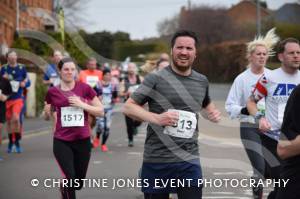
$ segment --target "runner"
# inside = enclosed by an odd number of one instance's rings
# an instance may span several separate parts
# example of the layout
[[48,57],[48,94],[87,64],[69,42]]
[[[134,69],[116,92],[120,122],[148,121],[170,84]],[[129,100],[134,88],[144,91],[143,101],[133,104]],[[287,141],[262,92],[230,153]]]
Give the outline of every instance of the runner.
[[6,110],[7,128],[9,140],[8,148],[7,149],[7,153],[12,153],[14,145],[17,153],[21,153],[22,149],[20,143],[21,135],[20,120],[20,116],[23,105],[22,94],[23,96],[23,89],[25,88],[27,80],[27,73],[24,65],[17,63],[17,53],[14,51],[9,51],[7,54],[7,59],[8,63],[2,66],[1,71],[1,75],[5,78],[9,80],[11,85],[13,94],[10,96],[6,102]]
[[91,149],[90,142],[90,135],[87,114],[91,114],[95,116],[99,116],[103,115],[103,108],[101,103],[96,95],[95,91],[88,85],[74,80],[74,76],[76,72],[76,67],[74,61],[70,58],[63,58],[58,65],[58,71],[60,75],[61,82],[58,86],[52,87],[48,90],[46,97],[46,102],[44,110],[45,114],[45,119],[49,119],[51,115],[51,108],[56,110],[58,119],[56,123],[56,127],[54,133],[53,149],[54,155],[61,169],[64,178],[68,179],[70,184],[77,179],[81,186],[77,187],[74,187],[68,184],[69,187],[61,187],[62,199],[75,199],[75,190],[81,190],[84,181],[80,180],[85,178],[89,162]]
[[[253,174],[252,178],[257,181],[264,178],[265,165],[262,150],[260,134],[257,123],[255,123],[254,117],[250,116],[246,106],[247,101],[258,80],[262,75],[264,73],[268,73],[270,70],[265,67],[268,57],[274,55],[273,48],[275,44],[280,40],[274,33],[275,29],[272,29],[267,33],[265,37],[258,37],[247,44],[247,57],[249,64],[244,72],[236,77],[232,85],[225,104],[225,109],[232,119],[239,118],[240,120],[240,136],[245,149],[253,169]],[[255,199],[261,199],[263,194],[263,187],[254,186],[253,189],[253,195]],[[262,115],[264,114],[265,108],[265,100],[264,98],[258,102],[258,109]]]
[[[122,82],[123,86],[123,90],[122,90],[120,95],[124,97],[125,100],[127,100],[130,96],[138,87],[141,83],[141,79],[139,75],[137,73],[137,68],[135,64],[131,62],[131,63],[128,64],[128,76],[124,78],[124,81]],[[127,129],[128,141],[128,145],[129,147],[133,147],[134,145],[134,135],[136,135],[138,131],[137,128],[137,127],[141,125],[141,122],[138,121],[131,118],[126,115],[125,116],[125,120]]]
[[[80,82],[88,84],[91,88],[92,87],[97,93],[99,89],[98,87],[101,83],[101,81],[103,77],[103,73],[102,71],[97,69],[97,61],[94,57],[90,57],[87,62],[87,66],[86,64],[87,69],[85,70],[81,70],[79,74],[79,80]],[[90,126],[90,131],[92,134],[92,131],[95,125],[96,118],[89,114],[88,119]],[[97,135],[93,140],[93,147],[95,148],[99,146],[99,139],[97,139]]]
[[[198,41],[195,33],[185,30],[176,32],[171,41],[171,49],[172,61],[171,65],[155,73],[148,74],[142,84],[131,96],[126,102],[123,108],[125,114],[137,120],[149,122],[145,144],[143,163],[141,173],[141,179],[148,179],[149,185],[142,188],[145,199],[169,199],[169,193],[177,193],[179,199],[198,199],[202,197],[202,187],[198,187],[197,180],[202,178],[199,156],[198,135],[198,112],[203,109],[203,113],[206,118],[213,122],[218,122],[220,119],[220,113],[211,101],[209,96],[208,87],[208,82],[207,77],[191,69],[196,56],[196,48]],[[172,179],[179,180],[192,179],[190,186],[178,187],[173,187],[169,184],[165,187],[156,188],[155,179],[161,179],[165,180]],[[142,106],[148,102],[149,111],[145,110]]]
[[[296,199],[300,198],[300,152],[299,148],[300,144],[300,131],[299,124],[300,126],[299,115],[299,92],[300,86],[298,85],[293,91],[290,96],[287,103],[284,114],[283,122],[281,128],[281,138],[278,144],[277,151],[279,156],[283,159],[281,168],[280,173],[280,177],[284,179],[289,179],[286,187],[280,187],[276,199],[283,199],[287,198],[292,199]],[[295,67],[300,65],[300,52],[299,41],[297,47],[297,42],[295,41],[293,50],[283,52],[281,56],[286,58],[286,62]]]
[[[248,111],[252,115],[259,121],[259,129],[262,133],[261,136],[264,156],[266,163],[266,176],[273,179],[279,179],[280,169],[280,160],[277,154],[277,147],[285,106],[292,91],[300,82],[299,61],[299,41],[292,38],[288,38],[279,43],[278,57],[281,62],[281,67],[268,73],[263,75],[257,83],[247,104]],[[257,108],[256,103],[264,97],[266,100],[266,109],[265,116],[261,115]],[[270,192],[268,198],[275,198],[278,190],[278,186],[276,186],[274,191]]]
[[60,83],[59,75],[57,69],[57,65],[59,62],[63,57],[61,51],[57,50],[54,50],[52,59],[53,63],[48,66],[45,72],[43,79],[43,83],[49,86],[49,87],[56,86]]
[[106,142],[109,136],[112,119],[112,115],[114,102],[114,99],[116,99],[118,95],[117,87],[112,82],[110,70],[106,69],[103,72],[103,79],[102,83],[99,88],[99,95],[101,99],[102,103],[104,107],[104,117],[97,117],[96,128],[96,139],[99,140],[101,133],[102,135],[101,145],[101,149],[104,153],[108,151],[108,146],[107,148]]
[[[9,81],[1,76],[0,77],[0,146],[2,143],[2,129],[6,119],[5,116],[6,110],[5,103],[8,98],[12,93],[12,89],[10,84]],[[1,160],[2,160],[1,156],[0,159]]]

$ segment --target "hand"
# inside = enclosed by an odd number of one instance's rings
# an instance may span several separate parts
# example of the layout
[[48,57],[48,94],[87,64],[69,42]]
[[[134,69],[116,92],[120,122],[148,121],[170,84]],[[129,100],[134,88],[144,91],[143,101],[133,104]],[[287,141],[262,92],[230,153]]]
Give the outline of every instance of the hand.
[[268,120],[264,117],[262,117],[259,121],[259,130],[264,133],[270,130],[271,129],[271,125]]
[[3,78],[8,79],[9,79],[8,74],[6,72],[3,76]]
[[27,85],[26,84],[25,80],[21,82],[20,83],[20,87],[23,88]]
[[70,105],[74,107],[83,108],[83,106],[86,104],[79,98],[81,97],[76,96],[72,96],[68,98],[68,101]]
[[217,109],[213,109],[215,110],[212,110],[208,112],[207,111],[207,116],[208,120],[212,121],[210,122],[214,122],[216,123],[220,121],[221,119],[221,112]]
[[51,104],[47,104],[47,102],[44,102],[44,111],[46,115],[50,115],[51,113]]
[[179,113],[175,111],[169,111],[156,115],[158,116],[157,119],[157,124],[161,126],[175,126],[177,124],[179,117]]
[[5,102],[7,99],[9,97],[3,94],[0,94],[0,100],[1,102]]

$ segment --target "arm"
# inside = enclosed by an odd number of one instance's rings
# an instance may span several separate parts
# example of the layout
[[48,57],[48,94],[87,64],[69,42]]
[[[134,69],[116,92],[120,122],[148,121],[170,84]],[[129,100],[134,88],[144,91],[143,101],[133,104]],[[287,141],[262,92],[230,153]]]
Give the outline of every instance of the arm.
[[248,100],[247,103],[247,105],[246,106],[250,115],[255,116],[258,111],[257,106],[257,102],[252,95],[251,95]]
[[284,140],[279,141],[277,147],[277,152],[278,156],[282,159],[286,159],[295,156],[300,155],[300,136],[299,134],[296,138],[290,141]]
[[71,106],[72,106],[84,109],[86,111],[90,114],[96,116],[103,116],[104,114],[104,110],[102,105],[98,97],[96,96],[94,96],[94,97],[90,103],[90,104],[87,103],[82,101],[78,96],[72,96],[68,98],[68,100]]
[[271,125],[269,121],[263,116],[260,114],[257,108],[257,102],[254,98],[253,96],[250,96],[247,103],[247,108],[250,114],[251,115],[255,117],[255,119],[258,119],[259,129],[260,131],[265,132],[269,131],[271,129]]
[[161,126],[173,126],[178,121],[179,117],[178,113],[170,111],[159,114],[150,112],[146,110],[140,105],[135,102],[132,98],[129,98],[126,102],[122,109],[122,112],[129,117],[139,121],[143,121],[155,124]]
[[243,99],[243,80],[242,82],[239,75],[234,81],[229,92],[227,99],[225,103],[225,107],[226,111],[230,116],[231,120],[232,119],[238,118],[241,114],[245,115],[249,115],[249,113],[246,106],[247,105],[243,106],[241,105],[244,104]]
[[50,120],[51,116],[51,104],[47,104],[46,100],[44,103],[44,107],[43,116],[45,120]]

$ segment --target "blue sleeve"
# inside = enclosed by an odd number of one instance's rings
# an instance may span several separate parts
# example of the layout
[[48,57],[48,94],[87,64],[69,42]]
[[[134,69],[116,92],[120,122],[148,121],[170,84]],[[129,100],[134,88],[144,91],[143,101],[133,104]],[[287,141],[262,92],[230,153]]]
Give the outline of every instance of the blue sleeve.
[[26,88],[30,87],[31,83],[30,79],[29,78],[27,74],[27,80],[25,85],[25,89]]
[[27,77],[28,77],[27,72],[24,66],[22,69],[22,75],[24,81]]
[[5,69],[2,65],[1,71],[1,75],[2,77],[5,73]]
[[46,69],[46,70],[44,74],[43,79],[47,81],[50,80],[49,73],[49,65]]

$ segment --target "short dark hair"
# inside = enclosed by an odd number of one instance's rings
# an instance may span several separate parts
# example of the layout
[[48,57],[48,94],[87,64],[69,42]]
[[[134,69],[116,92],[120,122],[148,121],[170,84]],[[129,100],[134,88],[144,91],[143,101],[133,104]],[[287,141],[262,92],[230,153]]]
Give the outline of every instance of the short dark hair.
[[111,73],[111,70],[109,68],[105,68],[103,71],[103,75],[108,74],[106,73]]
[[285,51],[285,47],[287,43],[295,43],[299,44],[299,40],[298,40],[295,38],[290,37],[288,38],[287,38],[279,42],[278,47],[278,54],[283,53]]
[[175,44],[176,39],[179,37],[184,37],[184,36],[193,38],[195,42],[195,47],[197,47],[198,43],[198,39],[196,33],[192,31],[186,30],[180,30],[176,32],[173,36],[171,40],[171,48],[173,48]]
[[17,54],[15,50],[9,50],[6,54],[6,58],[8,58],[9,54],[13,53]]
[[61,70],[64,64],[70,62],[71,62],[75,64],[74,60],[73,59],[69,57],[64,57],[66,58],[62,58],[59,62],[57,66],[59,70]]

